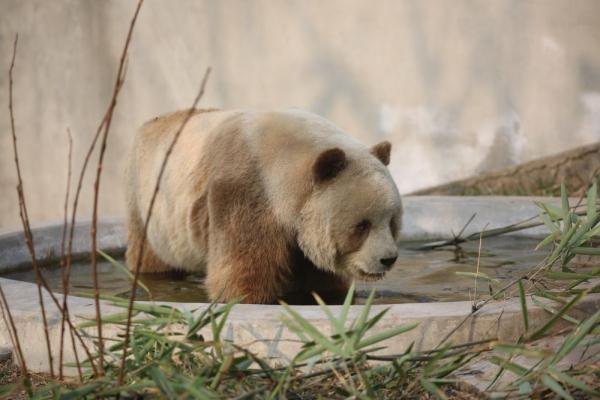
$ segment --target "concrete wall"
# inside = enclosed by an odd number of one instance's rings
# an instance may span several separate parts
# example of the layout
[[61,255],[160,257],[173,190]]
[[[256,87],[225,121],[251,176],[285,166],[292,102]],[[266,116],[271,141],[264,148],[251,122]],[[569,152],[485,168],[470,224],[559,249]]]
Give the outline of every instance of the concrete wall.
[[[102,185],[100,215],[123,215],[121,177],[131,134],[143,121],[164,112],[190,105],[206,66],[214,67],[203,106],[261,108],[301,107],[320,113],[368,144],[387,139],[394,143],[391,168],[402,193],[496,167],[509,165],[600,139],[600,23],[600,2],[592,0],[489,1],[446,0],[362,1],[170,1],[148,0],[142,9],[132,44],[127,75],[110,138]],[[15,74],[15,108],[26,193],[32,220],[39,222],[60,219],[66,181],[67,127],[74,135],[74,171],[78,171],[93,134],[107,106],[124,37],[135,6],[134,1],[22,0],[0,0],[0,197],[0,230],[19,226],[9,131],[7,74],[15,31],[20,33],[19,50]],[[80,217],[91,216],[91,178],[83,191]]]

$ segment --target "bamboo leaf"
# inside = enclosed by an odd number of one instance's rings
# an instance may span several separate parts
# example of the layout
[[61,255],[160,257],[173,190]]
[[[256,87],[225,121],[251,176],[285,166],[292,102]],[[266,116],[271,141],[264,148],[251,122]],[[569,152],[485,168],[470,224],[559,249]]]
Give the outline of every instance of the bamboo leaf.
[[[132,281],[134,280],[134,276],[128,268],[118,261],[106,253],[101,250],[96,250],[99,254],[115,267],[127,276]],[[151,293],[148,287],[139,279],[138,280],[137,285],[142,288],[147,294],[151,296]]]
[[[557,315],[557,311],[548,305],[534,298],[532,298],[534,304],[542,308],[546,311],[553,315]],[[566,314],[561,316],[563,319],[576,325],[580,323],[580,321]],[[563,303],[561,304],[565,304],[567,303]]]
[[525,330],[526,333],[529,329],[529,325],[528,314],[527,303],[525,295],[525,291],[522,282],[523,281],[519,279],[518,284],[520,299],[521,309]]
[[593,330],[600,318],[600,310],[593,315],[577,327],[574,332],[567,337],[558,350],[555,355],[554,360],[560,360],[574,349],[584,338],[588,334]]
[[318,344],[333,353],[339,355],[343,355],[341,347],[337,345],[331,341],[323,335],[308,321],[285,303],[282,302],[282,305],[287,312],[293,319],[304,331],[308,335]]
[[68,392],[61,394],[61,400],[77,400],[83,398],[88,395],[94,392],[106,383],[103,381],[95,381],[90,384],[82,386]]
[[523,344],[497,344],[494,348],[495,350],[512,355],[521,355],[534,358],[544,358],[554,354],[540,350],[529,348]]
[[537,202],[539,203],[535,203],[544,210],[550,217],[553,221],[563,220],[563,213],[561,208],[548,203],[543,203]]
[[529,337],[529,340],[536,340],[540,338],[564,315],[581,299],[583,293],[578,293],[566,304],[555,314],[540,328]]
[[564,182],[565,181],[561,182],[561,198],[562,216],[564,220],[565,223],[569,224],[572,222],[571,221],[568,217],[570,210],[570,209],[566,187]]
[[600,248],[596,247],[577,247],[571,250],[574,254],[583,255],[600,256]]
[[421,386],[430,393],[439,399],[443,400],[447,400],[447,396],[445,394],[437,385],[430,381],[424,378],[421,378],[420,381]]
[[533,389],[530,383],[526,381],[524,382],[522,382],[519,386],[519,394],[522,395],[527,395],[533,392]]
[[463,276],[468,277],[477,278],[493,282],[498,282],[498,280],[494,278],[492,278],[486,274],[482,272],[477,273],[471,272],[460,271],[456,271],[455,274],[459,276]]
[[595,276],[590,274],[576,273],[572,272],[556,271],[547,271],[544,276],[554,280],[586,280],[594,278]]
[[354,295],[355,289],[355,284],[353,281],[347,293],[344,301],[339,319],[342,326],[346,326],[347,318],[350,306],[352,303]]
[[595,219],[597,212],[597,207],[596,203],[597,197],[597,184],[595,181],[594,183],[588,191],[587,196],[587,217],[588,221]]
[[536,246],[534,250],[538,250],[548,245],[549,244],[554,242],[560,235],[560,231],[556,230],[549,235],[545,238]]
[[359,342],[356,349],[361,349],[368,346],[375,344],[390,338],[401,334],[411,330],[417,327],[420,323],[415,323],[388,329],[373,335]]
[[570,400],[574,400],[572,396],[557,382],[551,377],[549,375],[545,374],[544,374],[542,378],[542,382],[551,390],[557,394],[564,399]]
[[313,296],[317,302],[321,309],[325,314],[334,328],[336,333],[341,336],[346,337],[345,330],[343,323],[336,318],[335,317],[329,308],[322,299],[317,293],[313,293]]
[[555,233],[556,232],[560,233],[560,229],[559,228],[550,218],[547,211],[545,212],[547,213],[540,213],[539,216],[541,220],[551,233]]
[[600,393],[585,383],[565,373],[552,368],[550,370],[552,375],[558,380],[575,388],[579,389],[588,394],[596,397],[600,397]]
[[516,363],[497,356],[491,356],[489,361],[499,366],[520,376],[523,376],[527,374],[528,370],[524,367]]
[[176,398],[176,394],[169,381],[163,372],[154,364],[148,371],[149,375],[150,375],[157,386],[168,398],[172,399]]
[[16,384],[2,384],[4,385],[0,385],[0,396],[4,398],[8,398],[9,395],[12,394],[16,387]]

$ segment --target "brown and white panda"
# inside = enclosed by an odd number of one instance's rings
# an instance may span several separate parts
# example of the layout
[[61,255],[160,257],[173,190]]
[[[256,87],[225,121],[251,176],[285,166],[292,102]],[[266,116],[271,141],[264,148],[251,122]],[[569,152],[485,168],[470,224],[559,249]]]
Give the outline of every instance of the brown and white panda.
[[[386,166],[389,162],[391,146],[389,142],[382,142],[369,149],[356,141],[322,117],[300,110],[265,112],[237,110],[197,110],[183,130],[166,167],[148,229],[141,272],[150,273],[172,270],[205,271],[207,289],[211,300],[228,301],[237,297],[248,303],[276,303],[279,299],[297,303],[310,302],[313,290],[328,302],[337,302],[344,295],[351,279],[379,280],[393,265],[397,257],[397,244],[402,214],[401,200],[396,186]],[[127,263],[131,269],[136,265],[145,217],[163,158],[187,111],[181,111],[156,118],[142,126],[135,138],[126,174],[128,225]]]

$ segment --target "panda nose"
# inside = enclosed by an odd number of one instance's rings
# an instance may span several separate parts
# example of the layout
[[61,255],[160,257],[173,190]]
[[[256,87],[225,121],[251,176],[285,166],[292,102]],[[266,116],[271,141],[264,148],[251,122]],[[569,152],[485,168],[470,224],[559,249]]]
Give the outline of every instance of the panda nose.
[[397,260],[397,256],[395,256],[393,257],[380,259],[380,261],[384,266],[388,268],[392,266],[395,262]]

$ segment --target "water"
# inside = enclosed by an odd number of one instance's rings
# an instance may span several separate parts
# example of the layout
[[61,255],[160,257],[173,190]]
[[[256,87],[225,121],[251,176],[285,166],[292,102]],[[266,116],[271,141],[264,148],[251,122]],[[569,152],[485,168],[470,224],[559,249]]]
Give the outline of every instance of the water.
[[[416,251],[410,249],[417,247],[418,243],[403,244],[396,264],[383,280],[375,282],[357,282],[358,303],[363,302],[371,290],[376,289],[376,303],[401,303],[469,300],[473,293],[475,286],[474,278],[457,275],[458,271],[475,272],[476,268],[479,242],[463,243],[460,248],[450,247],[427,251]],[[548,253],[544,251],[532,251],[539,241],[515,236],[503,236],[484,240],[480,260],[480,271],[499,282],[492,282],[492,290],[496,290],[513,279],[522,276],[541,262]],[[198,274],[171,273],[155,275],[142,275],[141,280],[149,289],[154,300],[161,301],[192,302],[208,302],[207,295],[203,285],[204,275]],[[103,260],[97,264],[101,293],[125,297],[129,295],[130,281],[124,271]],[[71,278],[70,293],[91,293],[92,287],[89,260],[73,263]],[[44,268],[43,273],[51,287],[60,293],[62,287],[61,271],[56,264]],[[36,282],[32,270],[24,270],[2,274],[6,278],[32,282]],[[487,281],[479,279],[477,290],[479,294],[490,294],[490,288]],[[139,288],[137,298],[141,300],[150,300],[150,295]],[[119,261],[123,262],[122,256]]]

